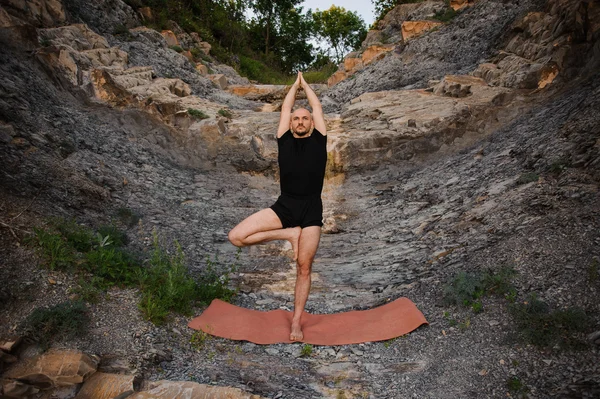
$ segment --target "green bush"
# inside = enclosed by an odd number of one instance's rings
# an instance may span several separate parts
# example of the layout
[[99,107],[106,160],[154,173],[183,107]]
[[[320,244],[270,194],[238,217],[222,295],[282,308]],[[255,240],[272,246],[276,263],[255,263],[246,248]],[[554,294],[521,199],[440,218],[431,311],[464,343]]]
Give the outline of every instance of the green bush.
[[482,311],[483,307],[480,299],[485,295],[500,295],[508,297],[516,295],[516,291],[511,281],[517,273],[511,268],[504,267],[497,272],[487,272],[480,274],[471,274],[464,272],[459,272],[444,288],[443,293],[444,301],[448,304],[454,305],[471,306],[474,312],[478,313]]
[[230,111],[226,109],[220,109],[218,112],[218,114],[229,119],[231,119],[233,115],[232,115],[231,111]]
[[139,307],[146,318],[156,324],[164,324],[170,311],[174,311],[186,315],[190,315],[192,306],[197,297],[197,284],[190,275],[184,263],[184,255],[180,246],[176,242],[176,254],[171,256],[159,247],[157,234],[154,233],[154,248],[150,262],[150,267],[146,270],[141,282],[142,298]]
[[26,327],[33,338],[40,342],[43,347],[48,347],[50,342],[56,339],[71,339],[75,337],[80,336],[86,332],[89,322],[86,306],[82,301],[67,301],[49,308],[39,308],[34,310],[25,321]]
[[60,234],[35,227],[33,230],[35,236],[30,240],[37,244],[40,255],[50,269],[67,270],[73,266],[75,259],[75,254],[73,249],[65,239]]
[[200,120],[209,118],[209,116],[205,113],[203,111],[190,108],[187,111],[190,116],[196,119],[198,119]]
[[108,237],[113,246],[117,247],[121,247],[125,246],[128,242],[127,234],[123,231],[119,229],[114,225],[103,225],[98,228],[97,233],[102,237]]
[[78,224],[73,218],[68,220],[60,218],[53,218],[50,222],[75,250],[82,252],[88,251],[91,248],[93,239],[93,233],[90,229]]
[[511,305],[510,310],[516,323],[520,338],[527,343],[542,347],[549,347],[559,345],[564,348],[580,349],[586,346],[584,339],[577,336],[585,332],[591,325],[591,319],[582,309],[574,307],[561,310],[551,310],[548,304],[538,299],[536,295],[532,294],[527,301]]
[[436,13],[433,17],[433,19],[435,19],[441,22],[448,22],[454,18],[458,15],[458,12],[453,9],[454,8],[448,7],[443,10],[436,12]]
[[179,53],[183,52],[184,51],[183,48],[177,45],[172,45],[174,46],[170,46],[170,50],[171,49]]

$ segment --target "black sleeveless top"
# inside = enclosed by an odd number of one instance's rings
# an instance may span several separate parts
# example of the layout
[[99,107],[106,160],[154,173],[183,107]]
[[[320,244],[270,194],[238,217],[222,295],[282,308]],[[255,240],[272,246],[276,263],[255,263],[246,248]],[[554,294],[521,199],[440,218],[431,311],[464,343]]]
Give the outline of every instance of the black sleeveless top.
[[281,193],[301,197],[307,197],[320,196],[323,186],[327,156],[327,148],[326,150],[327,137],[321,134],[318,130],[314,129],[311,135],[305,138],[295,138],[290,130],[285,133],[277,140],[278,144],[278,160],[280,171],[280,183]]

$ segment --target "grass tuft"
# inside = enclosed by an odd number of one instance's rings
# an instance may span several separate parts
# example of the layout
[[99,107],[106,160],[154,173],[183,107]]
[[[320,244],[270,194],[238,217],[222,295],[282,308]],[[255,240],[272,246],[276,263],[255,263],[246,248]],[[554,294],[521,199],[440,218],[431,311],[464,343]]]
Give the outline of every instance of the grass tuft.
[[53,340],[64,339],[70,339],[83,334],[87,331],[89,320],[85,304],[81,301],[67,301],[51,307],[35,309],[26,320],[25,323],[33,338],[37,340],[46,349]]
[[301,357],[310,357],[313,351],[313,346],[310,344],[305,344],[302,346],[301,353]]
[[226,109],[220,109],[218,112],[218,114],[229,119],[231,119],[233,115],[232,115],[231,111],[230,111]]

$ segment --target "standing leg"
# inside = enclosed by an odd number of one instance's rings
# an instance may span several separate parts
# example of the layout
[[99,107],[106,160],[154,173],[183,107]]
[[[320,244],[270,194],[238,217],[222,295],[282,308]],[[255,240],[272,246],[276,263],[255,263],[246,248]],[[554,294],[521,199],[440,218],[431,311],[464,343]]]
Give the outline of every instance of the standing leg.
[[297,263],[297,273],[295,290],[294,311],[291,327],[290,341],[299,341],[303,339],[303,334],[301,328],[301,317],[307,301],[311,284],[311,270],[314,257],[317,251],[320,239],[321,227],[317,226],[310,226],[302,229],[299,240],[299,249]]
[[272,209],[266,208],[248,217],[241,222],[229,232],[228,237],[231,243],[236,246],[241,247],[262,243],[275,240],[286,240],[291,243],[294,254],[294,261],[298,256],[298,244],[301,228],[299,227],[283,229],[279,218]]

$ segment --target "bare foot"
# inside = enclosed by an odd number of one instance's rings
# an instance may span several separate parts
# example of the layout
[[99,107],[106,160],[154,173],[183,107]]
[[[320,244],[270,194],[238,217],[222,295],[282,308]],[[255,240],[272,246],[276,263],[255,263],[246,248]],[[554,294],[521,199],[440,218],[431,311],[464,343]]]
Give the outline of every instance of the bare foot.
[[289,239],[290,244],[291,242],[293,253],[294,253],[293,258],[295,262],[298,258],[298,253],[299,239],[302,229],[302,228],[298,226],[299,227],[290,228],[291,232],[291,236]]
[[291,327],[290,341],[302,341],[303,339],[303,333],[299,322],[294,322],[293,320]]

